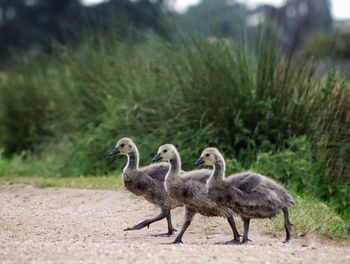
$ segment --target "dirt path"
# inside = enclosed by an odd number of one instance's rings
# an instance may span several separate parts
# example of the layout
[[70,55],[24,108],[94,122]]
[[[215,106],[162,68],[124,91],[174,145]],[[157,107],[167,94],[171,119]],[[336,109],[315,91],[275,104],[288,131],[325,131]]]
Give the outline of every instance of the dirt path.
[[[66,189],[39,189],[29,186],[0,184],[0,263],[219,263],[350,263],[350,247],[342,246],[330,241],[320,241],[313,238],[297,239],[288,244],[282,244],[283,237],[275,238],[260,234],[253,222],[250,238],[254,241],[248,245],[240,246],[216,245],[215,243],[229,240],[231,237],[230,230],[224,219],[197,216],[182,240],[186,243],[181,245],[167,245],[163,243],[171,242],[174,238],[161,238],[150,235],[165,231],[167,226],[165,221],[154,224],[148,229],[137,231],[125,232],[121,230],[147,217],[155,216],[159,212],[155,207],[144,201],[135,198],[126,192]],[[179,208],[173,212],[175,228],[180,229],[183,209]]]

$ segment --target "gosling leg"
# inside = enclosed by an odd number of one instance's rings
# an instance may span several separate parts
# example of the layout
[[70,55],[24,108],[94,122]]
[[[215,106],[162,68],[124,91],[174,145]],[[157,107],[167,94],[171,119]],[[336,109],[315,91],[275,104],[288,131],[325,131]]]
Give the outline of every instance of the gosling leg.
[[241,235],[238,233],[233,216],[231,216],[227,218],[228,221],[232,230],[234,238],[233,239],[233,240],[228,241],[223,244],[236,244],[240,243],[240,239]]
[[139,230],[147,226],[148,228],[149,226],[149,225],[153,223],[161,220],[165,218],[166,218],[167,215],[166,212],[162,212],[161,214],[151,219],[147,219],[134,226],[133,227],[124,229],[124,231],[137,230]]
[[168,231],[169,232],[160,234],[152,235],[155,237],[168,237],[173,235],[176,230],[177,229],[173,228],[172,224],[171,215],[170,211],[169,211],[166,216],[166,218],[168,226]]
[[244,224],[244,231],[242,241],[239,243],[243,244],[248,243],[246,242],[251,241],[248,237],[249,228],[250,220],[249,218],[243,218]]
[[175,231],[178,231],[173,227],[172,223],[171,214],[169,210],[169,213],[166,218],[168,226],[168,233],[169,235],[173,235]]
[[182,238],[185,232],[191,223],[192,220],[195,214],[195,213],[186,209],[185,210],[185,219],[182,227],[180,232],[176,238],[171,244],[182,244]]
[[290,222],[289,217],[289,213],[287,208],[285,208],[283,209],[284,219],[284,225],[286,233],[286,238],[283,243],[285,243],[289,242],[291,238],[292,224]]

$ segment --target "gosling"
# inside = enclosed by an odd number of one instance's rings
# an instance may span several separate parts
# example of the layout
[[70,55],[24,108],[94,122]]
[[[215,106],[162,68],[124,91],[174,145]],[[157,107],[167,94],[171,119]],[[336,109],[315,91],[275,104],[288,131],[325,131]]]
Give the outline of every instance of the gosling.
[[216,202],[219,206],[223,206],[231,209],[235,212],[240,215],[244,223],[244,231],[241,243],[248,243],[248,235],[250,219],[261,218],[271,218],[282,212],[284,215],[284,225],[286,234],[286,238],[284,242],[288,242],[291,238],[291,230],[292,224],[290,223],[288,209],[294,202],[288,191],[273,181],[264,176],[250,172],[246,172],[234,174],[225,178],[225,160],[219,151],[215,148],[207,148],[202,153],[200,157],[196,162],[195,165],[205,164],[213,167],[213,172],[206,184],[207,193],[211,200]]
[[185,205],[185,218],[180,232],[173,243],[175,244],[182,243],[182,238],[186,230],[189,226],[195,214],[198,213],[205,216],[219,216],[227,218],[228,221],[233,232],[234,240],[238,241],[240,240],[240,236],[236,228],[233,216],[233,211],[229,208],[225,206],[219,206],[213,201],[209,199],[206,190],[206,182],[212,173],[212,170],[196,170],[180,174],[181,168],[181,160],[177,149],[172,144],[167,144],[160,147],[157,154],[153,159],[153,161],[159,161],[161,160],[170,162],[170,169],[165,178],[165,187],[171,198],[175,199],[180,203]]
[[121,138],[110,153],[110,156],[118,155],[125,155],[128,157],[128,161],[123,171],[122,178],[126,189],[136,195],[144,197],[147,201],[161,208],[161,213],[157,216],[151,219],[147,219],[139,223],[132,227],[124,229],[124,231],[133,230],[138,230],[150,225],[151,224],[166,218],[168,227],[168,232],[164,234],[160,234],[155,236],[172,236],[176,230],[173,227],[171,219],[171,209],[182,206],[180,202],[174,199],[170,198],[165,189],[164,184],[165,177],[169,169],[169,165],[165,162],[151,165],[145,167],[139,168],[139,152],[134,142],[129,138]]

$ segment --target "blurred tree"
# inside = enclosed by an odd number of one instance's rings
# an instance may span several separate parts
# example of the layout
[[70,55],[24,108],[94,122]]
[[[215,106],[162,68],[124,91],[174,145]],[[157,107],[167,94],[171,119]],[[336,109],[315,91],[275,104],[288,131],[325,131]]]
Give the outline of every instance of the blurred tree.
[[254,10],[250,10],[243,4],[239,3],[235,0],[202,0],[200,4],[192,7],[184,14],[179,17],[187,25],[196,32],[206,36],[210,36],[214,33],[218,33],[221,37],[237,37],[241,39],[243,30],[245,31],[248,43],[254,41],[254,32],[256,32],[259,25],[265,22],[272,23],[274,29],[281,31],[281,37],[280,41],[283,50],[287,56],[291,56],[303,46],[309,34],[315,31],[330,33],[333,28],[333,20],[331,14],[329,0],[287,0],[283,6],[279,8],[268,5],[263,5],[259,6]]
[[75,0],[50,1],[38,0],[0,0],[0,7],[2,15],[0,22],[0,51],[2,55],[12,50],[14,51],[18,51],[18,49],[25,50],[36,48],[47,51],[50,49],[52,40],[54,39],[60,42],[65,41],[60,28],[60,21],[62,21],[69,16],[69,9],[79,8],[79,3]]
[[333,28],[333,21],[331,13],[330,4],[329,0],[287,0],[285,5],[280,8],[276,8],[269,6],[265,6],[265,10],[268,17],[272,18],[282,30],[282,35],[281,44],[288,57],[292,56],[296,52],[303,46],[309,34],[315,31],[327,33],[331,32]]
[[334,58],[342,60],[349,61],[350,59],[350,32],[342,32],[336,32],[336,34],[328,35],[319,32],[315,32],[311,34],[307,41],[306,50],[307,53],[317,58]]
[[113,0],[92,6],[83,6],[79,0],[0,0],[0,56],[8,55],[12,52],[25,51],[41,51],[50,52],[55,42],[63,44],[71,43],[75,43],[79,41],[79,34],[82,32],[89,32],[93,35],[98,35],[104,32],[106,28],[112,27],[122,31],[132,27],[143,29],[151,28],[164,35],[165,31],[162,25],[162,12],[161,8],[164,0],[140,0],[136,1],[124,0]]
[[206,36],[210,36],[215,33],[220,35],[222,37],[230,37],[241,36],[242,31],[245,27],[245,19],[248,11],[245,5],[240,4],[233,0],[229,1],[225,0],[218,0],[214,1],[210,0],[202,0],[199,5],[191,7],[187,12],[180,16],[180,20],[187,26],[197,33]]

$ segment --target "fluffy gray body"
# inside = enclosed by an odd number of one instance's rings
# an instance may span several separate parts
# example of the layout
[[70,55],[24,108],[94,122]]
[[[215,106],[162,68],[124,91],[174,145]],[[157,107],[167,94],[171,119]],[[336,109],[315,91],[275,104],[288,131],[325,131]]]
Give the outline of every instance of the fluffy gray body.
[[226,207],[219,206],[212,200],[208,196],[206,188],[206,183],[213,171],[205,169],[192,171],[182,174],[179,173],[180,167],[176,164],[179,164],[179,157],[170,160],[170,170],[166,177],[165,183],[166,189],[169,193],[170,197],[176,200],[185,205],[188,212],[198,213],[205,216],[219,216],[227,218],[233,214],[232,210]]
[[226,206],[230,208],[240,215],[246,218],[271,218],[282,212],[283,209],[290,207],[293,203],[292,197],[289,194],[284,188],[262,175],[251,172],[240,173],[234,174],[221,181],[216,182],[213,180],[208,181],[208,196],[219,205]]
[[136,162],[135,153],[129,153],[129,161],[127,165],[124,169],[122,175],[125,188],[129,191],[139,196],[143,196],[145,200],[160,207],[164,211],[169,211],[174,208],[181,206],[181,203],[177,200],[170,197],[166,191],[164,185],[166,175],[169,170],[169,164],[165,163],[166,162],[151,165],[141,168],[137,168],[130,165],[134,162]]
[[208,148],[203,153],[201,158],[204,163],[213,165],[214,169],[212,174],[207,182],[206,186],[208,195],[217,205],[229,208],[241,216],[244,222],[243,244],[248,241],[248,234],[250,219],[261,218],[271,218],[282,212],[284,215],[286,235],[286,242],[290,240],[291,236],[291,225],[289,218],[288,208],[294,204],[293,200],[288,191],[269,178],[253,172],[245,172],[234,174],[225,178],[225,162],[221,154],[216,149]]
[[166,175],[169,169],[169,164],[164,162],[139,168],[139,153],[137,147],[131,139],[127,138],[124,138],[119,140],[115,148],[113,149],[111,154],[122,154],[127,155],[128,161],[123,171],[122,178],[126,189],[136,195],[144,197],[145,200],[161,208],[161,213],[157,216],[151,219],[147,219],[125,230],[138,230],[160,220],[166,218],[168,225],[168,232],[160,236],[169,236],[173,234],[175,230],[172,225],[170,210],[183,205],[177,200],[170,197],[166,191],[164,184]]

